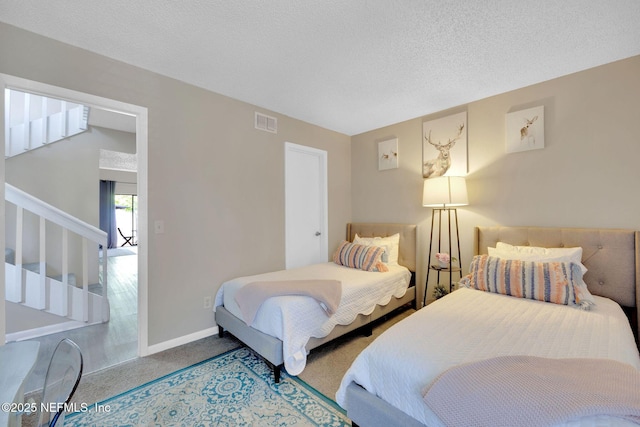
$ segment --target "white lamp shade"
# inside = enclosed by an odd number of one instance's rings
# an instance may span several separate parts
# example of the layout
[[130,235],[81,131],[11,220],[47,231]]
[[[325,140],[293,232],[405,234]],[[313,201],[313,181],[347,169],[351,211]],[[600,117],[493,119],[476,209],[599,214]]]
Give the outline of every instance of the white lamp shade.
[[424,180],[423,195],[423,207],[451,207],[468,205],[468,198],[467,194],[466,181],[464,177],[448,176],[443,176]]

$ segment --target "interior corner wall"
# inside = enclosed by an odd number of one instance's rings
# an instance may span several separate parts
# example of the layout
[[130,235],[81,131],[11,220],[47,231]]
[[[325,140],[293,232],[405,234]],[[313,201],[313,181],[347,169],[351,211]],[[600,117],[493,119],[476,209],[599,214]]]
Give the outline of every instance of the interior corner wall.
[[[284,142],[287,141],[328,151],[329,253],[334,249],[345,236],[345,225],[351,218],[351,153],[349,136],[330,131],[211,92],[4,24],[0,22],[0,72],[19,77],[148,108],[148,242],[140,242],[148,245],[148,345],[157,346],[215,327],[212,310],[203,308],[204,296],[214,296],[222,282],[233,277],[284,268]],[[278,134],[256,130],[253,125],[255,111],[261,111],[278,118]],[[154,234],[154,221],[164,221],[164,234]]]
[[[421,207],[422,187],[422,123],[426,121],[466,111],[468,127],[468,177],[469,206],[458,208],[463,269],[466,273],[473,254],[473,227],[490,225],[592,227],[640,229],[640,199],[634,195],[640,183],[640,134],[637,130],[640,106],[640,55],[478,101],[449,110],[403,122],[352,137],[352,163],[353,221],[392,221],[418,224],[418,283],[425,283],[432,210]],[[545,148],[507,154],[505,139],[505,114],[537,106],[544,106]],[[390,138],[399,138],[399,169],[377,171],[377,144]],[[435,283],[435,275],[430,275],[428,297],[432,299],[431,288]]]

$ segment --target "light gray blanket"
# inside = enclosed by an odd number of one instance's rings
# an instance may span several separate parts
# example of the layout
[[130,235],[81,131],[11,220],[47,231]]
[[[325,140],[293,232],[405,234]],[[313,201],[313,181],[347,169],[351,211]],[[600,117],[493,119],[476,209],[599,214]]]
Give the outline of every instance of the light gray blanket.
[[624,363],[602,359],[553,359],[530,356],[503,356],[453,367],[443,373],[429,386],[424,390],[424,400],[446,426],[549,426],[588,416],[604,415],[627,419],[640,424],[640,371]]
[[289,280],[287,281],[260,281],[248,283],[237,291],[235,297],[244,320],[247,325],[251,325],[259,308],[266,299],[276,296],[291,295],[297,295],[308,296],[316,299],[327,315],[330,316],[334,314],[337,309],[340,302],[342,290],[341,282],[337,280]]

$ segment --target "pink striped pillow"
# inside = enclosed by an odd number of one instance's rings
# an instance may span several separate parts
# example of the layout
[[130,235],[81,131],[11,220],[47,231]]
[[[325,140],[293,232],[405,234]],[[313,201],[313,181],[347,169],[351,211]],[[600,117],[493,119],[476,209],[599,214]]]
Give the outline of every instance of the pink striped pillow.
[[382,261],[382,256],[385,250],[383,247],[373,246],[369,246],[351,243],[347,241],[343,242],[336,251],[333,256],[333,261],[337,264],[352,268],[355,268],[367,271],[377,271],[384,272],[389,271],[387,267]]
[[580,301],[577,290],[582,274],[579,265],[573,262],[540,262],[503,259],[486,255],[480,255],[473,258],[470,269],[470,274],[463,279],[470,287],[484,291],[566,305],[578,305],[584,308],[589,308]]

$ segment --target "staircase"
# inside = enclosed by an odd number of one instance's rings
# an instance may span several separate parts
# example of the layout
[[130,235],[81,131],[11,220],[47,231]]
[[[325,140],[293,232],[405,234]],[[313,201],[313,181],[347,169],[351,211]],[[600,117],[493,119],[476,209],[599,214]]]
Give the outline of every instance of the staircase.
[[[16,209],[15,240],[15,248],[5,250],[5,297],[8,301],[63,317],[75,322],[75,326],[67,325],[66,329],[107,322],[110,316],[107,289],[107,259],[106,255],[99,259],[98,271],[100,294],[90,292],[89,278],[89,251],[98,251],[99,247],[107,248],[107,233],[72,216],[10,185],[5,183],[5,198],[7,205],[14,204]],[[23,262],[24,232],[25,216],[26,212],[39,218],[39,261],[30,265]],[[51,228],[59,228],[61,232],[59,251],[61,255],[61,265],[57,275],[50,277],[46,274],[48,265],[46,246],[47,236],[54,233],[46,233]],[[70,240],[79,240],[74,235],[79,236],[82,268],[80,283],[76,283],[76,274],[69,272],[71,245]]]
[[89,107],[61,100],[5,88],[5,141],[5,158],[9,158],[86,131],[88,126]]

